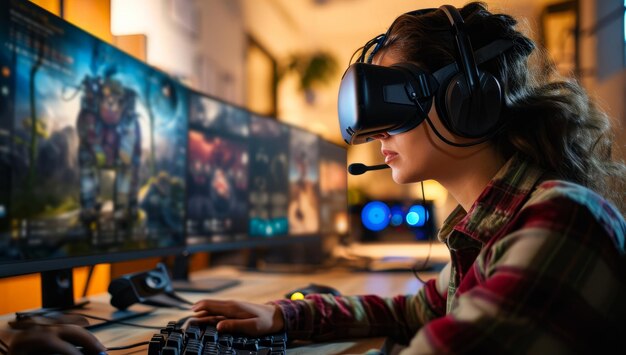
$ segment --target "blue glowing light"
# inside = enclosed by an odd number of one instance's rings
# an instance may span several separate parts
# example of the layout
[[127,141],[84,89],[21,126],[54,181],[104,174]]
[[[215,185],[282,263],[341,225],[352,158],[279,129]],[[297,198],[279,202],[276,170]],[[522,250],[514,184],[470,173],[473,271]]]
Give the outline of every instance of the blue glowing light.
[[361,219],[364,226],[368,229],[372,231],[381,231],[387,227],[391,218],[390,208],[385,203],[378,201],[373,201],[366,204],[363,209],[361,213]]
[[409,211],[406,216],[406,220],[407,224],[413,227],[423,227],[428,219],[429,219],[429,215],[427,210],[421,205],[414,205],[409,208]]
[[391,225],[395,227],[400,226],[403,222],[404,220],[404,216],[403,211],[401,206],[392,206],[390,210],[391,216],[391,222],[390,220]]
[[[417,226],[418,223],[420,223],[420,217],[418,213],[414,212],[408,212],[406,218],[407,224],[409,224],[411,226]],[[423,223],[420,224],[423,225]]]

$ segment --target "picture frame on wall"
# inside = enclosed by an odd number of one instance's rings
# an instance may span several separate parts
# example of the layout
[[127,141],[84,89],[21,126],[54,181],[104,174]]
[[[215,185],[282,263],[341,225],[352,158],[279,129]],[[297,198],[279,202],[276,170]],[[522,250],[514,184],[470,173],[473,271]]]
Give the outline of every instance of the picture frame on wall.
[[579,0],[569,0],[547,5],[543,10],[541,14],[541,38],[542,42],[554,64],[558,72],[562,75],[570,77],[578,77],[580,73],[579,38],[580,31]]
[[252,36],[248,35],[247,39],[246,60],[246,106],[253,112],[271,117],[277,117],[277,97],[278,75],[278,65],[276,60],[271,53]]

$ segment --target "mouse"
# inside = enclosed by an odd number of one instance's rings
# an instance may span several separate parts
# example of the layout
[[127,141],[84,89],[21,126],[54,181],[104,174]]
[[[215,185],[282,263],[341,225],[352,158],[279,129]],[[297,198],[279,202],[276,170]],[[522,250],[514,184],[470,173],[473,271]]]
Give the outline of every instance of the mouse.
[[295,300],[302,299],[306,296],[310,294],[331,294],[334,296],[341,296],[341,293],[336,289],[332,287],[313,283],[312,283],[307,286],[295,289],[285,295],[286,299]]

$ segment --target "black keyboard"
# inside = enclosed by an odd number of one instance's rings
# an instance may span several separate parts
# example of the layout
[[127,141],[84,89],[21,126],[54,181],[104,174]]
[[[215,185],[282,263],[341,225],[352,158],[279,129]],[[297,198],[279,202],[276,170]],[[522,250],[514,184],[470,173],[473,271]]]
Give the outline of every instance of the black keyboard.
[[286,355],[286,344],[287,338],[285,332],[258,337],[249,337],[231,334],[218,333],[215,327],[210,325],[190,325],[186,330],[181,328],[179,323],[172,321],[158,333],[152,336],[148,346],[148,355],[220,355],[224,354],[233,355]]

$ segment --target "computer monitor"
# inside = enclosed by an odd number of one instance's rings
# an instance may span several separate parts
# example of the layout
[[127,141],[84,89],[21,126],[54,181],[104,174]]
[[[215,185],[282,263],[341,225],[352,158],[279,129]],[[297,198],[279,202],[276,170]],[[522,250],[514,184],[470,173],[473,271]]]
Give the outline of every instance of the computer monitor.
[[71,287],[60,292],[59,275],[71,275],[71,267],[177,253],[185,248],[184,231],[188,107],[186,89],[171,78],[107,44],[29,2],[9,0],[0,9],[0,277],[42,272],[43,307],[66,307],[74,302]]
[[188,135],[187,202],[187,216],[186,220],[187,244],[193,249],[193,245],[224,243],[242,241],[247,238],[248,231],[249,141],[249,128],[250,114],[245,110],[198,93],[191,93],[189,97],[190,118]]
[[250,155],[249,232],[250,238],[260,239],[281,237],[289,235],[289,221],[288,217],[289,195],[289,136],[290,130],[288,126],[268,117],[253,115],[250,125]]
[[319,189],[319,151],[318,136],[312,133],[296,127],[291,127],[289,143],[290,154],[289,163],[289,183],[290,195],[288,207],[289,229],[289,235],[318,235],[320,229],[319,206],[320,208]]
[[335,235],[339,237],[344,237],[348,231],[347,165],[347,153],[346,148],[325,140],[320,140],[320,151],[319,155],[320,165],[320,209],[321,235]]
[[[272,118],[251,113],[240,107],[194,91],[189,96],[189,107],[190,115],[188,141],[187,198],[187,210],[186,225],[188,254],[200,252],[214,252],[244,249],[249,249],[247,266],[255,267],[257,260],[256,248],[272,248],[300,242],[299,238],[305,238],[318,233],[318,178],[317,135],[291,127]],[[175,261],[173,278],[175,288],[180,290],[205,292],[223,288],[234,284],[230,279],[189,280],[189,258],[180,255]],[[304,141],[304,147],[315,154],[307,158],[300,171],[311,172],[300,181],[297,175],[290,181],[290,165],[297,168],[298,162],[290,158],[294,150],[300,151],[301,147],[293,140],[294,130],[297,141]],[[314,228],[293,231],[290,227],[294,217],[300,225],[302,216],[295,214],[289,215],[289,206],[306,209],[306,217],[314,219]],[[301,208],[289,199],[295,194],[310,194],[303,198],[304,203]],[[300,190],[293,189],[295,183],[301,183]]]

